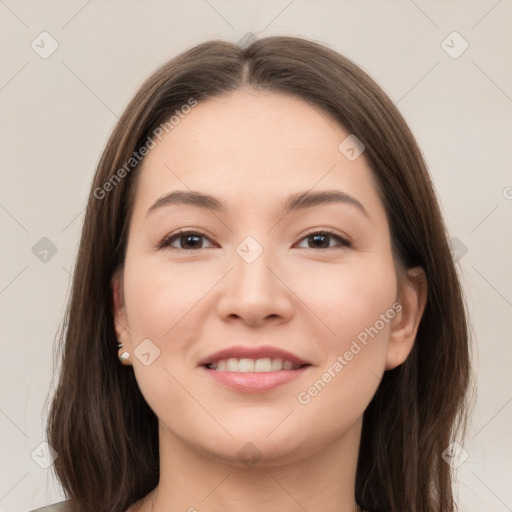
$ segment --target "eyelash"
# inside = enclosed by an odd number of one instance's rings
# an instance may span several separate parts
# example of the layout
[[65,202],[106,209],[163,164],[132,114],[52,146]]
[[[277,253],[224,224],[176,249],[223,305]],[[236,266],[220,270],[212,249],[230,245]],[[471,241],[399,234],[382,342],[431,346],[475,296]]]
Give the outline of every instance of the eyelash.
[[[157,245],[157,249],[162,249],[169,248],[184,251],[196,251],[203,248],[195,249],[186,249],[171,247],[171,243],[180,236],[187,235],[197,235],[205,238],[209,240],[208,236],[198,231],[191,231],[183,230],[171,234],[167,236]],[[340,246],[348,248],[352,246],[351,242],[335,232],[327,229],[316,231],[310,232],[300,239],[300,242],[314,235],[327,235],[336,238],[340,242]],[[329,247],[325,248],[310,248],[314,250],[320,250],[331,249],[335,247]]]

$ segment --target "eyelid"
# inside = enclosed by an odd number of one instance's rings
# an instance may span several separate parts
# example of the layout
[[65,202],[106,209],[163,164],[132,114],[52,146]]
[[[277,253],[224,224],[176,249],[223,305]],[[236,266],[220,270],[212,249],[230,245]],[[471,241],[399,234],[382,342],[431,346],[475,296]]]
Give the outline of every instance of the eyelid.
[[[341,241],[341,245],[345,247],[352,247],[352,242],[349,237],[329,228],[314,228],[300,237],[297,243],[301,242],[306,238],[315,234],[327,234],[337,238]],[[316,250],[325,251],[325,249],[318,248],[320,249],[313,249]]]
[[[213,243],[209,235],[200,230],[198,230],[187,228],[183,228],[167,235],[157,244],[156,249],[164,249],[170,247],[173,249],[191,252],[197,251],[198,249],[184,249],[172,247],[170,245],[172,239],[184,234],[191,234],[198,235],[208,240],[212,245]],[[294,245],[294,246],[311,236],[315,234],[328,234],[338,239],[343,247],[352,247],[352,241],[346,236],[341,234],[334,230],[327,228],[315,228],[302,235]],[[315,250],[325,251],[325,248],[312,248]]]
[[[183,228],[176,231],[165,236],[161,241],[156,244],[156,249],[165,249],[171,247],[171,249],[181,250],[185,251],[185,249],[178,248],[172,247],[170,245],[172,239],[180,235],[187,234],[191,234],[198,235],[206,239],[213,244],[212,239],[211,241],[210,236],[203,232],[204,231],[188,228]],[[193,252],[195,250],[189,250],[189,252]]]

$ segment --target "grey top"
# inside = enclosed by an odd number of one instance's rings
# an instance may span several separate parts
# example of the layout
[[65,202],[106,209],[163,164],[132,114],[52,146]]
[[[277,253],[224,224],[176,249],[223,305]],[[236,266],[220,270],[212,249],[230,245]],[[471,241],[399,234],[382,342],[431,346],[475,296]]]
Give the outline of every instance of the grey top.
[[69,508],[66,500],[61,502],[57,503],[46,506],[41,508],[35,509],[29,512],[69,512]]

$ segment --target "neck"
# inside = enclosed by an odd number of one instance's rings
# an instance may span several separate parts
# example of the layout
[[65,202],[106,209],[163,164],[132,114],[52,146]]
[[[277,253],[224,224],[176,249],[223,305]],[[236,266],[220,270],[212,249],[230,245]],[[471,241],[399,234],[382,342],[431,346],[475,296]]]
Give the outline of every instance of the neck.
[[249,468],[210,456],[182,442],[168,431],[160,427],[160,481],[158,487],[135,510],[160,512],[172,510],[192,512],[231,512],[242,509],[246,512],[258,512],[263,509],[276,510],[283,512],[354,512],[358,510],[354,496],[355,478],[362,421],[358,421],[341,436],[333,440],[313,455],[303,458],[298,457],[284,464],[279,461],[263,463],[263,459]]

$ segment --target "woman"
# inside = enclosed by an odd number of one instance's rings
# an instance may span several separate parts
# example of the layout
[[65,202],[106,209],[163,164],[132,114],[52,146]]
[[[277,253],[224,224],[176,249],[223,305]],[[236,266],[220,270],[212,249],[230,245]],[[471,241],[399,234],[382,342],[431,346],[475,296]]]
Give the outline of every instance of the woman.
[[91,187],[63,340],[62,368],[48,423],[48,441],[58,453],[54,469],[69,499],[61,510],[137,512],[239,510],[426,512],[455,510],[449,465],[443,456],[458,430],[463,431],[469,375],[468,330],[460,287],[435,194],[423,158],[406,123],[383,91],[352,62],[320,44],[292,37],[268,37],[243,48],[219,40],[198,45],[165,64],[146,81],[124,112],[107,144]]

